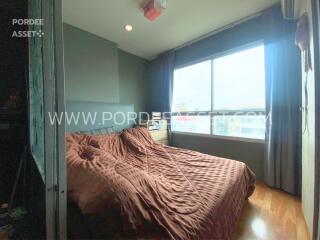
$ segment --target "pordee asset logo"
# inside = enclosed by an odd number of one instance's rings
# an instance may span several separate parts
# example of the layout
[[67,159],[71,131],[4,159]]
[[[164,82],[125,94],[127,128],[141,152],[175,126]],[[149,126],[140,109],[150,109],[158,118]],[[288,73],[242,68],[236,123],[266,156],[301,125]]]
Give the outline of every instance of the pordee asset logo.
[[[55,113],[48,112],[49,121],[51,125],[57,124],[60,125],[64,123],[68,125],[92,125],[96,126],[98,125],[102,126],[108,123],[112,122],[112,124],[120,126],[127,124],[141,124],[140,120],[141,121],[149,120],[153,117],[147,112],[138,112],[140,113],[132,112],[69,112],[59,112],[61,113],[53,112]],[[193,113],[195,112],[186,112],[182,114],[178,113],[166,112],[161,113],[163,120],[169,120],[173,117],[178,118],[184,121],[194,121],[194,117],[199,116],[204,116],[204,112]],[[268,120],[270,113],[266,117],[264,113],[260,113],[252,112],[228,114],[228,111],[223,113],[219,114],[219,117],[228,118],[231,116],[239,117],[238,116],[250,117],[255,116],[265,116]],[[205,115],[213,118],[217,112],[205,112]],[[210,120],[210,125],[212,122]],[[136,121],[139,120],[139,122]]]
[[[40,38],[44,36],[44,32],[41,30],[36,31],[34,30],[14,30],[12,33],[12,38],[25,38],[40,37]],[[38,26],[43,26],[44,24],[44,20],[42,19],[12,19],[12,25],[15,26],[33,26],[31,25]]]

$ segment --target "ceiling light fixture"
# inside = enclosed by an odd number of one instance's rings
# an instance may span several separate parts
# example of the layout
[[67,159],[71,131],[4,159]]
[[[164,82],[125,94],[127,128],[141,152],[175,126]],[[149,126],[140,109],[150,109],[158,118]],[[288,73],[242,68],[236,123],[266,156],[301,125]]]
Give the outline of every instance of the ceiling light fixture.
[[133,29],[132,25],[128,24],[124,26],[125,30],[129,32],[131,32]]

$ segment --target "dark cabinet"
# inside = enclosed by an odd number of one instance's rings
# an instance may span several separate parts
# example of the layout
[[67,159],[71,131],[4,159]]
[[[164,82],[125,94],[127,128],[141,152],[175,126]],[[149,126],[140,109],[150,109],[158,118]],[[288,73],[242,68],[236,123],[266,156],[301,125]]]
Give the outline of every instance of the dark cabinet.
[[19,165],[20,160],[22,152],[23,152],[25,139],[24,138],[25,134],[24,119],[24,112],[20,110],[0,110],[0,202],[8,202],[14,183]]

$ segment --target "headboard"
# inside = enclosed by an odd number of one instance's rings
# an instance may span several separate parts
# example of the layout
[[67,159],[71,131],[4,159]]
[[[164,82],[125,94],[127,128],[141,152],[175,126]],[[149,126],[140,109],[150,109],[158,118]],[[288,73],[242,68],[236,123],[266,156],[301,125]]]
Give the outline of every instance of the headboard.
[[[119,132],[126,128],[134,127],[133,126],[135,122],[134,117],[134,105],[118,104],[98,102],[76,101],[66,101],[66,132],[70,132],[87,131],[91,130],[104,128],[113,126],[115,132]],[[68,123],[68,117],[70,119],[71,114],[73,114],[76,120],[78,116],[78,122],[74,121],[69,121]],[[87,116],[91,115],[91,118]]]

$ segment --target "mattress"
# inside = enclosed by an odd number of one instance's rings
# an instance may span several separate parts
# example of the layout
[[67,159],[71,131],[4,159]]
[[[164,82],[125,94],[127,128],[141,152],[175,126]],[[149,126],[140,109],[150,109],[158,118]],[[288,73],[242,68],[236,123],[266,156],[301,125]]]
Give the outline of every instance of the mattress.
[[[143,128],[132,128],[116,134],[94,136],[69,133],[66,138],[67,143],[68,195],[70,200],[77,204],[83,214],[97,217],[106,216],[109,220],[114,219],[123,234],[122,238],[153,239],[230,239],[241,213],[242,208],[247,198],[253,193],[255,177],[251,170],[243,163],[238,161],[216,157],[189,150],[171,147],[157,143],[151,137],[147,129]],[[110,221],[106,222],[106,229]]]

